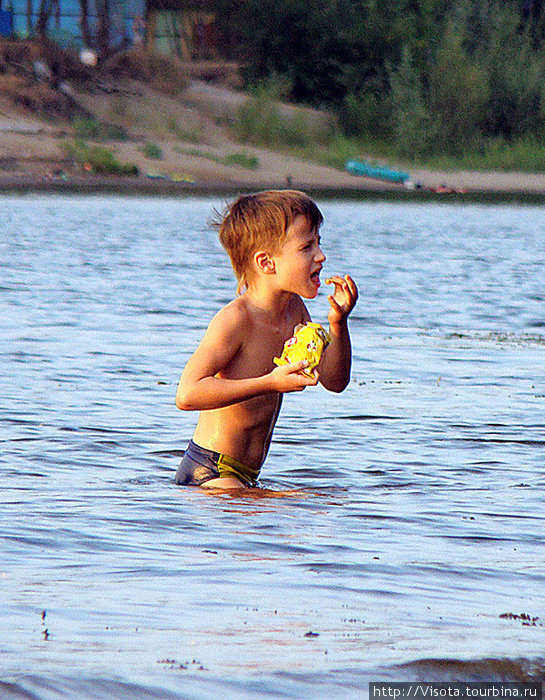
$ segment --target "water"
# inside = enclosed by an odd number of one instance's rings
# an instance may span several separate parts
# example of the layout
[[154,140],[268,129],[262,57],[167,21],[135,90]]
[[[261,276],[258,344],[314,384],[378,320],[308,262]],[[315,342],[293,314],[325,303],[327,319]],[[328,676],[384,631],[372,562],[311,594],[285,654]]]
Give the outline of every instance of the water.
[[[197,418],[173,407],[178,375],[214,312],[234,295],[235,283],[226,257],[206,223],[219,200],[3,196],[0,205],[4,225],[0,243],[0,472],[2,477],[0,567],[0,696],[48,699],[68,697],[100,698],[305,697],[365,697],[369,680],[512,680],[545,678],[544,458],[545,434],[545,318],[544,309],[545,209],[537,207],[323,202],[326,274],[350,271],[362,294],[350,322],[354,348],[353,380],[343,395],[333,395],[318,387],[286,398],[263,476],[264,488],[297,491],[285,497],[215,496],[173,485],[174,471]],[[315,320],[326,321],[325,289],[308,305]]]

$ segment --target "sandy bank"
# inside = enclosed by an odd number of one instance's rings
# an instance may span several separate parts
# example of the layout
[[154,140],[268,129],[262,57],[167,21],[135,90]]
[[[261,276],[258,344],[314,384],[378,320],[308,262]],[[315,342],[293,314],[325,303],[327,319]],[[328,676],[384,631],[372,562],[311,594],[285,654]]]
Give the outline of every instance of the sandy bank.
[[[7,194],[53,193],[66,194],[118,194],[130,196],[146,195],[165,196],[216,196],[230,198],[240,193],[272,188],[282,188],[289,186],[301,189],[320,199],[344,198],[351,199],[385,199],[397,201],[433,201],[467,203],[475,202],[496,203],[545,204],[545,185],[535,182],[535,177],[522,174],[517,178],[502,179],[501,174],[494,174],[470,173],[463,181],[466,188],[464,192],[438,192],[422,189],[410,190],[403,187],[360,178],[349,186],[343,183],[326,183],[315,180],[292,180],[288,183],[280,180],[237,180],[232,177],[228,180],[214,178],[193,182],[180,182],[157,178],[104,176],[93,175],[47,176],[27,172],[14,175],[0,174],[0,192]],[[447,177],[437,180],[444,183],[449,181]]]

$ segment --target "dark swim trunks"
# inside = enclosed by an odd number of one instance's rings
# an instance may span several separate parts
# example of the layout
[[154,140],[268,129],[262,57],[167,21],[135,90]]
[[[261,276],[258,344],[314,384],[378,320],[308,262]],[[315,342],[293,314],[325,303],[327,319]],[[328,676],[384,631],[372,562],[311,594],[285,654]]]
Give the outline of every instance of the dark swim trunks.
[[245,486],[255,486],[259,475],[259,470],[252,469],[225,455],[199,446],[191,440],[179,466],[175,478],[175,483],[179,485],[185,485],[200,486],[213,479],[225,477],[235,477]]

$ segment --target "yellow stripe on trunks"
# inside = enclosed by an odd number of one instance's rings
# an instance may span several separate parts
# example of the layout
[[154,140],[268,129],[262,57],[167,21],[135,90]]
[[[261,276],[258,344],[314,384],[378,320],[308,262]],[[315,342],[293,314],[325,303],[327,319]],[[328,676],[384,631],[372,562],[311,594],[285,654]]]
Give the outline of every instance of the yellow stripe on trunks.
[[260,471],[259,469],[253,469],[224,454],[220,454],[218,459],[217,466],[220,476],[220,478],[234,476],[246,486],[253,486],[257,481]]

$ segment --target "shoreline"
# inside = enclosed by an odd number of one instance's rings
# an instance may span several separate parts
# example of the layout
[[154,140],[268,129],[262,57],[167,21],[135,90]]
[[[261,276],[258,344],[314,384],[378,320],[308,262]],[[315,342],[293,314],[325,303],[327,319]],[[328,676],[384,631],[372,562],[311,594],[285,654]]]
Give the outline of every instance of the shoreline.
[[[239,181],[179,182],[166,179],[135,177],[89,175],[48,178],[38,175],[0,176],[0,193],[5,194],[18,194],[22,195],[36,193],[63,194],[106,194],[127,195],[203,197],[233,196],[265,189],[284,189],[288,187],[302,190],[319,199],[385,200],[417,202],[515,204],[545,204],[545,189],[525,188],[522,181],[520,187],[486,187],[486,173],[479,173],[479,186],[468,187],[462,192],[437,192],[426,188],[409,189],[399,185],[367,179],[355,179],[353,186],[348,186],[344,183],[335,186],[309,182],[271,182],[256,180],[251,183]],[[520,179],[524,181],[524,175],[519,175]]]

